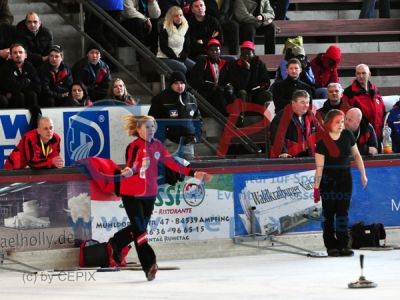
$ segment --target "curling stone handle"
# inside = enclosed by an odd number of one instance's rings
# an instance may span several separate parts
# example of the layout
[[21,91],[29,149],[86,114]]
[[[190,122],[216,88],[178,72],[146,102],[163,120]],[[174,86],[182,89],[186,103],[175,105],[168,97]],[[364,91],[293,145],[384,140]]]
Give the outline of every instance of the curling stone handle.
[[362,253],[360,256],[360,263],[361,269],[363,269],[364,261],[364,256]]

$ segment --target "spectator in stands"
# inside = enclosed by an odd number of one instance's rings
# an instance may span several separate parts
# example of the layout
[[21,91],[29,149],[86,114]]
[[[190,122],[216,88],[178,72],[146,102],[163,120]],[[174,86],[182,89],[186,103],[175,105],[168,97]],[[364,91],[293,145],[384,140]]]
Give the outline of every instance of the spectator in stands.
[[353,157],[356,165],[360,173],[362,187],[365,188],[368,182],[363,161],[361,156],[358,150],[354,136],[349,130],[344,129],[344,112],[337,110],[331,110],[327,115],[325,121],[326,132],[322,140],[318,141],[316,145],[315,162],[316,166],[314,186],[314,203],[319,202],[321,198],[323,210],[322,214],[323,240],[329,256],[337,257],[340,256],[351,256],[355,253],[349,248],[348,217],[348,211],[350,206],[353,186],[352,185],[351,156]]
[[291,104],[286,106],[284,110],[279,111],[275,116],[271,123],[269,130],[271,141],[271,149],[270,158],[281,158],[313,156],[315,148],[315,119],[310,107],[310,97],[307,91],[303,90],[296,90],[293,94]]
[[255,42],[256,32],[264,34],[264,54],[275,54],[275,26],[273,22],[275,15],[273,10],[268,0],[262,0],[258,1],[252,0],[234,0],[234,16],[239,23],[240,33],[240,42],[249,41]]
[[[105,49],[111,56],[116,57],[117,53],[118,40],[118,36],[110,27],[106,25],[107,23],[94,14],[88,11],[85,16],[85,31]],[[92,1],[109,14],[115,21],[120,22],[121,18],[121,14],[124,9],[124,0],[94,0]],[[109,66],[114,70],[118,69],[114,65],[108,62]]]
[[372,126],[367,120],[362,117],[362,111],[358,108],[352,108],[347,111],[345,118],[345,128],[353,132],[355,138],[357,143],[358,149],[361,155],[374,155],[378,154],[378,143],[374,128]]
[[287,69],[288,77],[284,80],[276,82],[271,86],[275,108],[275,112],[277,113],[284,108],[287,104],[291,103],[292,96],[295,90],[306,90],[310,96],[310,102],[312,98],[314,93],[314,92],[312,87],[300,80],[300,75],[302,71],[301,62],[297,59],[293,58],[288,61],[287,65]]
[[272,5],[275,15],[275,20],[289,20],[286,15],[288,9],[290,4],[290,0],[272,0],[271,3],[271,7]]
[[298,59],[301,63],[302,70],[299,79],[310,86],[315,86],[315,81],[313,72],[311,68],[311,65],[306,55],[305,50],[303,46],[293,46],[295,47],[286,48],[284,52],[285,53],[284,58],[280,63],[276,73],[275,81],[279,81],[284,80],[288,77],[287,66],[288,61],[293,58]]
[[315,79],[315,85],[317,89],[325,88],[331,83],[339,83],[338,71],[338,67],[340,62],[341,56],[341,49],[333,45],[327,49],[326,53],[321,53],[316,56],[311,62],[312,71]]
[[368,66],[364,64],[360,64],[355,67],[356,73],[356,79],[352,83],[352,84],[345,89],[343,95],[343,100],[348,102],[351,106],[360,108],[363,115],[374,128],[379,142],[380,143],[382,139],[382,130],[385,111],[385,106],[382,98],[377,88],[370,80],[371,74]]
[[[360,13],[359,18],[375,18],[375,5],[377,0],[363,0],[362,3],[362,7]],[[379,0],[379,7],[378,5],[379,11],[379,18],[390,18],[390,0]]]
[[112,99],[115,100],[120,101],[128,105],[136,105],[136,101],[133,98],[128,92],[126,88],[125,84],[122,79],[118,78],[111,80],[111,84],[108,93],[108,99]]
[[185,74],[194,66],[195,62],[188,58],[190,47],[189,25],[186,19],[183,15],[182,9],[176,6],[172,6],[168,11],[165,17],[162,29],[159,35],[159,47],[157,57],[161,58],[165,64],[167,64],[172,70],[181,72]]
[[392,109],[390,110],[389,115],[387,120],[387,124],[390,128],[391,130],[392,148],[393,152],[398,153],[400,152],[400,100],[394,104],[394,105]]
[[8,0],[0,0],[0,24],[3,23],[9,24],[10,25],[13,23],[14,17],[10,9]]
[[122,13],[122,25],[133,35],[140,41],[148,45],[153,53],[156,53],[158,45],[158,20],[161,14],[161,11],[157,0],[124,0],[124,9]]
[[49,57],[49,52],[50,48],[53,44],[53,36],[50,30],[43,26],[39,17],[36,12],[29,12],[23,20],[17,24],[17,41],[24,45],[27,52],[27,57],[28,61],[32,63],[36,68],[43,63],[41,62],[47,61]]
[[86,86],[81,82],[76,81],[78,82],[73,82],[70,88],[69,94],[71,106],[92,106],[93,104],[91,100],[89,98]]
[[27,132],[10,155],[5,164],[4,169],[22,169],[28,167],[35,169],[56,168],[62,168],[64,165],[64,161],[60,154],[60,138],[58,134],[54,132],[54,128],[53,121],[48,117],[41,117],[38,122],[38,128]]
[[228,64],[228,82],[233,85],[235,95],[244,101],[255,103],[262,105],[271,100],[271,94],[268,90],[270,83],[269,73],[266,66],[255,53],[255,47],[253,42],[249,41],[244,41],[241,46],[241,53],[239,59]]
[[223,45],[223,36],[222,29],[220,25],[218,20],[212,16],[206,13],[206,8],[205,4],[203,0],[193,0],[191,3],[191,11],[192,13],[188,20],[189,28],[189,32],[191,41],[190,46],[190,58],[195,60],[198,56],[206,54],[207,45],[209,40],[214,39],[218,39]]
[[10,57],[10,46],[15,42],[16,38],[16,29],[13,25],[6,23],[0,23],[0,66],[7,61]]
[[317,115],[316,115],[318,120],[322,123],[327,113],[332,109],[337,109],[342,111],[345,113],[351,108],[348,103],[342,100],[343,90],[342,86],[338,83],[333,82],[328,85],[327,90],[327,94],[328,96],[322,107],[318,110]]
[[16,43],[10,46],[11,59],[3,64],[0,70],[1,79],[0,82],[0,107],[5,108],[30,108],[38,106],[38,95],[41,89],[41,83],[35,68],[31,63],[26,60],[27,55],[25,49],[22,44]]
[[101,48],[94,44],[89,46],[86,52],[86,57],[81,59],[73,66],[72,71],[74,81],[79,81],[85,84],[88,90],[89,98],[93,101],[104,99],[107,95],[108,90],[111,79],[111,75],[110,70],[108,66],[101,58]]
[[[148,114],[155,117],[157,119],[168,119],[172,120],[174,124],[166,126],[165,137],[174,144],[166,143],[167,149],[171,150],[176,148],[176,144],[179,144],[179,152],[184,152],[177,155],[182,156],[188,159],[194,159],[194,143],[201,141],[201,126],[202,124],[200,110],[199,112],[197,101],[193,94],[192,94],[186,90],[186,78],[184,74],[178,71],[176,71],[170,74],[170,86],[152,99],[152,103],[150,108]],[[175,123],[179,120],[179,124]]]
[[220,112],[226,116],[228,115],[226,109],[227,103],[230,103],[233,99],[233,88],[231,85],[227,85],[227,62],[225,59],[221,59],[220,55],[221,49],[221,44],[219,40],[215,39],[211,39],[207,45],[207,57],[200,56],[196,62],[196,64],[191,70],[189,74],[189,79],[191,86],[195,89]]
[[50,49],[49,56],[49,60],[42,64],[39,70],[39,74],[41,81],[42,87],[40,103],[41,107],[68,106],[68,102],[69,90],[73,80],[71,69],[64,62],[64,56],[62,47],[58,45],[53,45]]
[[[230,55],[237,55],[239,51],[239,26],[238,21],[234,20],[233,11],[233,0],[204,0],[205,4],[207,8],[207,13],[217,19],[221,25],[223,32],[224,40],[224,44],[228,47]],[[225,52],[221,49],[223,53]]]

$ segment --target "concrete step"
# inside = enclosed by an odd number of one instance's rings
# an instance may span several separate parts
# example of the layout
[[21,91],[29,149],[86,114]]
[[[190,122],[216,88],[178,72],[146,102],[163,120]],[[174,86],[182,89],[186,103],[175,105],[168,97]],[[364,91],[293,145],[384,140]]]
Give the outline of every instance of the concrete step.
[[[360,53],[369,52],[394,52],[400,50],[400,41],[395,41],[391,42],[371,42],[349,43],[341,43],[336,45],[341,48],[342,53],[353,53],[362,52]],[[320,53],[325,52],[328,47],[332,45],[331,43],[305,43],[304,46],[306,53]],[[264,45],[256,45],[256,54],[264,54]],[[282,53],[284,45],[282,44],[276,44],[276,54]]]
[[[310,11],[288,11],[287,16],[292,20],[318,20],[339,19],[359,19],[360,10],[312,10]],[[400,9],[391,9],[391,18],[400,18]],[[377,10],[376,15],[379,14]]]
[[[21,1],[17,1],[17,2],[13,0],[14,1],[9,1],[10,7],[10,9],[14,16],[18,16],[22,15],[24,16],[29,12],[35,12],[39,14],[43,14],[54,13],[50,6],[43,2],[35,2]],[[19,19],[15,18],[17,19],[15,20],[21,20]]]

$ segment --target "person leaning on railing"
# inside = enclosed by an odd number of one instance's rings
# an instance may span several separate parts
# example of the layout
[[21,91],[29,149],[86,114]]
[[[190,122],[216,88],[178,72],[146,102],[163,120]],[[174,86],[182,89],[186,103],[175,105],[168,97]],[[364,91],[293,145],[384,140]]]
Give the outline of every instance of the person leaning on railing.
[[62,168],[64,165],[64,161],[60,154],[60,136],[54,132],[54,125],[52,120],[48,117],[41,117],[38,122],[38,128],[27,132],[10,155],[5,164],[4,169],[22,169],[28,167],[35,169],[56,168]]

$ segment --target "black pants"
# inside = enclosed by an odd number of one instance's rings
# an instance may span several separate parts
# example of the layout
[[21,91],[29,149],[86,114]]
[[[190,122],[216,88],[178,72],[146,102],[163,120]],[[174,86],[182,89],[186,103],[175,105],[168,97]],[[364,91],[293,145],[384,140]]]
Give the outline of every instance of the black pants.
[[344,170],[340,172],[336,172],[324,173],[321,181],[320,190],[322,201],[323,215],[324,219],[322,224],[323,232],[323,238],[326,249],[342,249],[348,246],[349,241],[348,228],[348,211],[350,206],[352,191],[352,178],[350,170]]
[[158,48],[158,19],[152,19],[150,20],[152,24],[152,28],[149,33],[148,28],[146,25],[147,22],[142,19],[138,18],[125,19],[127,20],[122,21],[121,25],[131,33],[135,37],[141,42],[150,47],[150,49],[155,55]]
[[12,93],[10,99],[5,96],[0,96],[0,102],[1,108],[26,108],[37,107],[38,105],[38,97],[36,93],[37,92],[29,91],[26,91],[22,92],[16,92]]
[[243,43],[245,41],[251,41],[255,42],[256,33],[264,35],[264,54],[275,54],[276,35],[275,30],[275,23],[270,23],[269,25],[258,28],[255,27],[254,24],[244,23],[240,23],[240,43]]
[[239,51],[239,24],[234,20],[229,20],[228,22],[221,24],[222,28],[223,28],[224,40],[225,40],[224,44],[228,47],[230,56],[231,55],[237,55]]
[[119,251],[132,242],[134,242],[138,257],[144,271],[147,271],[156,261],[156,256],[152,248],[148,243],[147,236],[147,229],[154,207],[155,197],[150,197],[146,198],[142,197],[138,198],[133,196],[122,196],[122,200],[125,210],[130,221],[130,225],[115,233],[113,239],[118,248]]

